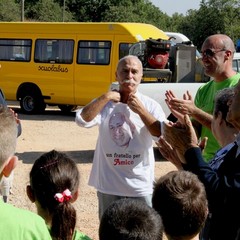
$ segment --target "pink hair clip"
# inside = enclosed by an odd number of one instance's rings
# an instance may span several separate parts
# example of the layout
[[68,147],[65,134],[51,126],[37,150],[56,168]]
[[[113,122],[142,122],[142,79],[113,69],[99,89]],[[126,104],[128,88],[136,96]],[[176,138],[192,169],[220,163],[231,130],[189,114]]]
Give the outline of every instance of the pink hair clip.
[[54,197],[57,201],[61,203],[65,201],[69,201],[72,197],[71,193],[69,189],[64,190],[62,193],[56,193],[54,196]]

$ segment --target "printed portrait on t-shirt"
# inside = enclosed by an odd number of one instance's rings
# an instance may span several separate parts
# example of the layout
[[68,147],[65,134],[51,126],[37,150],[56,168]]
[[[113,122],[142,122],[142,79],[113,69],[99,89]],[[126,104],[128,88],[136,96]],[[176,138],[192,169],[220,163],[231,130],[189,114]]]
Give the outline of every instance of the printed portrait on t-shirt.
[[135,126],[127,116],[120,112],[117,112],[113,114],[112,115],[109,119],[108,125],[109,129],[110,136],[113,141],[116,145],[120,147],[126,148],[128,147],[130,142],[133,138],[133,135],[135,130]]
[[[123,176],[137,166],[145,166],[149,165],[149,157],[147,156],[148,152],[146,149],[152,147],[152,141],[149,137],[149,133],[147,129],[138,114],[131,111],[127,104],[120,103],[116,103],[113,110],[106,115],[104,122],[99,129],[103,140],[101,143],[101,149],[104,153],[104,156],[107,160],[105,165],[111,166],[112,169],[122,167],[124,174],[120,175]],[[138,171],[135,169],[136,173]]]

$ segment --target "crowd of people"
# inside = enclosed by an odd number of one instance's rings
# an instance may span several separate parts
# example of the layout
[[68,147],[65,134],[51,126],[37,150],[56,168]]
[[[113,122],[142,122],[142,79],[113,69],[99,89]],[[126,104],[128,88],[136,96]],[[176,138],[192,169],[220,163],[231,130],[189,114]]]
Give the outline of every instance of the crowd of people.
[[[221,88],[217,88],[218,91],[213,94],[212,98],[215,98],[213,111],[205,112],[195,106],[191,98],[186,97],[182,102],[177,101],[179,105],[177,109],[176,98],[172,94],[168,95],[168,103],[170,108],[181,120],[175,123],[164,123],[163,134],[159,142],[159,149],[178,169],[182,169],[195,173],[204,185],[206,190],[209,208],[209,212],[207,220],[204,227],[201,232],[200,239],[214,239],[240,239],[240,222],[237,217],[240,212],[239,202],[240,196],[239,161],[239,152],[240,110],[239,106],[240,102],[240,74],[235,72],[229,67],[223,68],[230,65],[234,51],[226,47],[233,44],[226,44],[231,40],[224,35],[216,34],[218,35],[211,36],[204,42],[202,50],[203,54],[203,63],[206,69],[212,69],[207,72],[211,77],[223,76],[220,82]],[[192,118],[196,118],[200,122],[211,129],[211,133],[223,148],[216,149],[213,156],[208,161],[204,156],[204,148],[205,144],[200,143]],[[237,78],[234,87],[224,85],[224,82]],[[212,85],[215,78],[204,86]],[[193,111],[189,110],[187,104],[192,105]],[[214,54],[206,54],[209,48]],[[202,114],[201,118],[194,112],[195,111]],[[210,44],[209,38],[216,40]],[[206,135],[201,135],[203,139]]]
[[[89,182],[97,191],[99,224],[99,240],[113,239],[118,240],[162,240],[164,233],[169,240],[218,240],[223,239],[240,240],[240,221],[238,217],[240,213],[240,134],[240,73],[236,73],[232,68],[232,62],[235,49],[232,41],[227,35],[218,34],[207,37],[202,46],[202,60],[206,75],[211,76],[211,80],[199,89],[194,100],[189,91],[179,100],[171,90],[166,92],[166,102],[177,122],[168,122],[160,104],[137,91],[143,75],[143,66],[137,56],[128,55],[120,59],[116,71],[116,79],[119,84],[119,90],[110,90],[77,111],[75,121],[79,126],[88,128],[98,125],[99,131]],[[16,208],[0,200],[0,239],[24,239],[89,240],[88,236],[76,229],[77,213],[72,203],[77,200],[80,183],[80,175],[74,160],[64,153],[53,150],[39,157],[34,163],[29,175],[30,183],[27,187],[27,194],[31,202],[35,203],[38,214]],[[17,158],[15,154],[18,132],[19,118],[4,104],[0,104],[0,179],[8,179],[16,166]],[[155,159],[153,149],[153,141],[157,144],[162,155],[177,167],[177,171],[170,172],[156,180],[154,174]]]

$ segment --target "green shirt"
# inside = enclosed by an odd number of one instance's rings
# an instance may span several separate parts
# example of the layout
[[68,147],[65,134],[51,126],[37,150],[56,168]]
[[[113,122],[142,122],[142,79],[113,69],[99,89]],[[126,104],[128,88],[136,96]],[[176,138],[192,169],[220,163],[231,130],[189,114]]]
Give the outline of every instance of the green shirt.
[[51,240],[49,232],[46,226],[45,222],[41,217],[34,213],[23,209],[17,208],[0,200],[0,239],[7,240]]
[[[74,233],[72,240],[92,240],[92,239],[88,237],[88,236],[81,232],[77,230],[75,230]],[[51,227],[47,226],[49,231],[50,233],[50,228]]]
[[73,235],[73,240],[91,240],[87,235],[83,234],[83,233],[76,230],[75,229],[74,237]]
[[[221,82],[216,82],[212,80],[200,87],[197,92],[195,98],[195,104],[197,107],[210,114],[213,114],[214,104],[214,99],[217,92],[222,89],[229,87],[235,86],[240,78],[240,73],[237,73],[236,75]],[[216,152],[220,147],[220,146],[217,141],[214,137],[211,131],[211,130],[204,126],[202,126],[201,133],[201,138],[206,137],[208,137],[208,140],[207,145],[204,151],[203,156],[207,162],[211,159],[212,159]]]

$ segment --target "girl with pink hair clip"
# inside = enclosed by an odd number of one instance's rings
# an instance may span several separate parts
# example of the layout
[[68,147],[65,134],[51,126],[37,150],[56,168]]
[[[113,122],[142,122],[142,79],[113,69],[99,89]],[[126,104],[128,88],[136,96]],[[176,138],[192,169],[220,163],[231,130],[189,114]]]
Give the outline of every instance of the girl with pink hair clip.
[[80,175],[76,163],[64,153],[53,150],[44,154],[34,162],[33,166],[30,172],[30,185],[27,186],[27,194],[30,200],[36,204],[38,214],[43,218],[48,226],[51,235],[54,240],[90,240],[89,237],[75,229],[77,216],[76,211],[72,204],[78,197],[79,183]]

